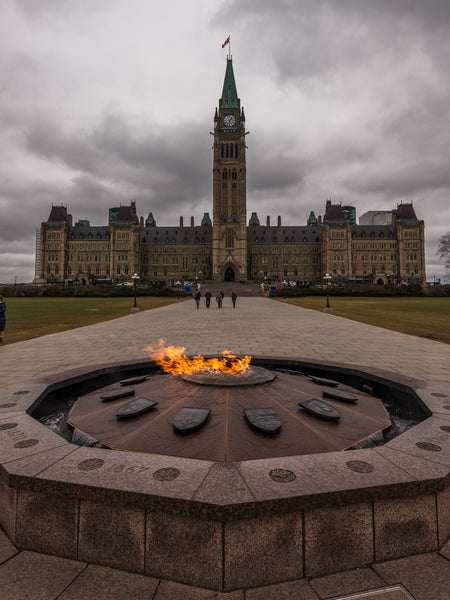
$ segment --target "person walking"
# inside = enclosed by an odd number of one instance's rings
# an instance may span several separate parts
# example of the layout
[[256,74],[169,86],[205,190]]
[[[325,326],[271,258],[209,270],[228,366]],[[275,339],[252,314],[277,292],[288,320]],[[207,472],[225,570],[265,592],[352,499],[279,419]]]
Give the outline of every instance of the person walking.
[[233,290],[231,297],[232,298],[233,308],[235,308],[237,296],[237,294],[235,290]]
[[201,294],[199,290],[196,291],[194,298],[196,302],[196,306],[198,310],[199,308],[200,301],[201,295]]
[[219,291],[216,296],[216,300],[218,305],[219,310],[222,306],[222,301],[223,297],[220,291]]
[[3,333],[5,329],[6,325],[6,304],[2,295],[0,295],[0,343],[3,342]]
[[208,308],[210,307],[210,303],[212,295],[210,290],[208,290],[205,294],[206,308]]

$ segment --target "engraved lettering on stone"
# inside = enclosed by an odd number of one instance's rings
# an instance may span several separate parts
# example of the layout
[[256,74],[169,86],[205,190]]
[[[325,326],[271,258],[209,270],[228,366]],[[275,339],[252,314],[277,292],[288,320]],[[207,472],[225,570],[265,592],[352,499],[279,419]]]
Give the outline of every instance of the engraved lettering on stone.
[[148,471],[150,467],[146,467],[142,466],[140,467],[114,463],[106,470],[114,473],[122,473],[132,475],[138,475]]
[[28,390],[19,390],[21,391],[17,391],[12,394],[14,395],[22,395],[30,393]]
[[27,439],[27,437],[25,433],[23,431],[19,430],[13,431],[15,430],[10,430],[12,431],[8,431],[6,435],[10,436],[11,437],[16,440],[23,440]]
[[369,473],[374,471],[374,466],[369,463],[363,461],[355,460],[353,461],[348,461],[346,464],[349,469],[355,472],[360,473]]
[[78,469],[82,470],[83,471],[90,471],[94,470],[99,469],[104,465],[104,461],[101,459],[86,459],[78,464]]
[[448,440],[448,436],[447,436],[443,433],[437,433],[436,435],[430,436],[429,441],[434,442],[444,442],[444,443]]
[[169,467],[167,468],[163,468],[158,470],[153,473],[153,479],[160,481],[170,481],[176,479],[180,475],[180,471],[175,468]]
[[281,483],[286,483],[294,481],[296,478],[296,474],[290,470],[284,469],[274,469],[269,472],[269,477],[274,481]]
[[450,433],[450,426],[444,426],[446,425],[442,426],[441,425],[440,429],[448,433]]
[[438,392],[434,393],[431,393],[432,396],[446,398],[447,396],[448,395],[441,393],[437,393]]
[[416,445],[419,448],[426,451],[441,451],[442,448],[438,445],[430,442],[417,442]]
[[17,425],[16,423],[6,423],[0,425],[0,430],[8,430],[13,429],[18,426]]
[[31,447],[39,443],[39,440],[35,439],[27,439],[18,442],[14,444],[14,448],[24,448]]
[[18,405],[16,404],[18,403],[12,402],[8,403],[5,404],[1,405],[0,404],[0,409],[7,408],[12,408]]
[[306,468],[302,467],[297,469],[297,474],[307,476],[328,475],[339,473],[339,469],[337,465],[329,465],[327,466]]

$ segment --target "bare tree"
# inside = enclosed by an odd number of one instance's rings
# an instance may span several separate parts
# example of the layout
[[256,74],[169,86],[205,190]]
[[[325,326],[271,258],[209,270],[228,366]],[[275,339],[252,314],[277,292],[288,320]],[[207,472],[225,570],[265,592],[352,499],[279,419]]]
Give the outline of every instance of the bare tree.
[[438,243],[437,253],[444,262],[446,270],[450,272],[450,232],[447,233],[440,237]]

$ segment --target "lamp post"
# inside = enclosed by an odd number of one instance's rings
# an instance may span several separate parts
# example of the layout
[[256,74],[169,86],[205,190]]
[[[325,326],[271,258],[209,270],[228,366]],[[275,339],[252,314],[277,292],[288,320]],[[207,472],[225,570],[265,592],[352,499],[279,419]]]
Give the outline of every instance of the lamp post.
[[331,277],[327,272],[326,275],[322,278],[325,280],[326,284],[326,292],[327,290],[326,299],[326,306],[324,310],[324,312],[328,313],[332,312],[332,310],[329,303],[329,288]]
[[139,308],[137,305],[137,280],[141,277],[136,273],[133,274],[131,278],[133,280],[134,284],[134,304],[132,308],[131,307],[131,312],[134,313],[139,312]]

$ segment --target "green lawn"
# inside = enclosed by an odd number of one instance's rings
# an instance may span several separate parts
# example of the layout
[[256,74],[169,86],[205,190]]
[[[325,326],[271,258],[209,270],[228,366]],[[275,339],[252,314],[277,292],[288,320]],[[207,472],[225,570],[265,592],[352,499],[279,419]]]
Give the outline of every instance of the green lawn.
[[[3,345],[63,331],[121,317],[130,314],[134,301],[134,297],[100,298],[51,298],[39,297],[37,298],[5,298],[7,306],[6,316],[7,320]],[[176,302],[176,298],[160,297],[139,297],[137,303],[141,311],[160,307]]]
[[[408,334],[440,341],[446,343],[450,343],[450,298],[424,298],[420,297],[404,298],[375,298],[343,297],[330,297],[330,303],[332,310],[335,315]],[[326,304],[326,299],[322,297],[305,297],[301,298],[288,298],[288,303],[322,312]]]

